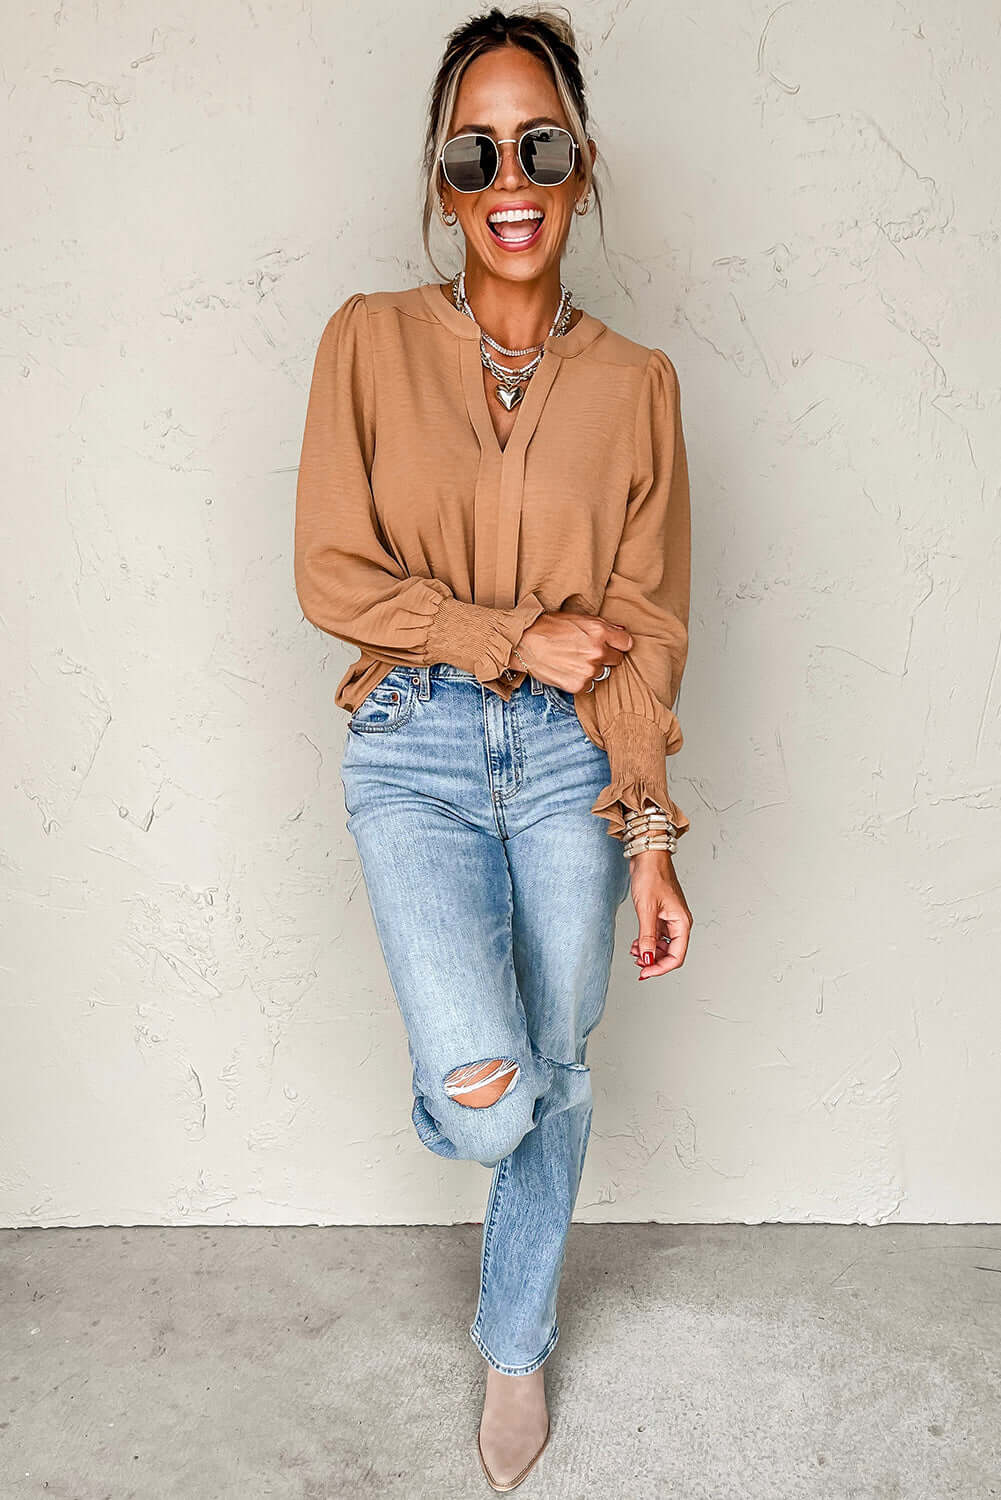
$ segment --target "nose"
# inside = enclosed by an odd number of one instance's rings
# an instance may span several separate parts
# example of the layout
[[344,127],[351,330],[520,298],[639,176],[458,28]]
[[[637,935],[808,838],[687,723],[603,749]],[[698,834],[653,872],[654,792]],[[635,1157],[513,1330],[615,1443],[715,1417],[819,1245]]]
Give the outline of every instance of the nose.
[[[518,139],[509,140],[498,140],[496,144],[498,149],[499,161],[497,177],[509,182],[512,178],[518,181],[524,179],[518,149]],[[507,144],[512,145],[512,153],[504,153],[503,147]]]

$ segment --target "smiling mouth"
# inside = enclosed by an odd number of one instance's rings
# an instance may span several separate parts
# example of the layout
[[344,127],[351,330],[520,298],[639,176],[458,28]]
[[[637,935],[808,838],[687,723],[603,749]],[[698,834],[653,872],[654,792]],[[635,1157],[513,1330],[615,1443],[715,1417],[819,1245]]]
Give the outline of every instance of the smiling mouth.
[[508,246],[518,246],[526,244],[537,236],[545,220],[545,215],[537,212],[525,211],[504,212],[488,217],[487,226],[492,236],[499,242]]

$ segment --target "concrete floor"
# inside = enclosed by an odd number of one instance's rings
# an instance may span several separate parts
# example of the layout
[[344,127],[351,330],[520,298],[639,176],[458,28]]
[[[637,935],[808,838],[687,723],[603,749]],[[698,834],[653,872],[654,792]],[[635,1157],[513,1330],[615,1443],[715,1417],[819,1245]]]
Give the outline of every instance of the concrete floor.
[[[4,1315],[0,1329],[0,1495],[58,1500],[229,1500],[489,1496],[474,1454],[485,1367],[466,1333],[475,1298],[479,1227],[452,1228],[156,1228],[0,1231]],[[1001,1492],[1001,1227],[577,1226],[572,1231],[561,1291],[561,1339],[546,1365],[553,1430],[548,1450],[517,1493],[526,1499],[677,1500],[979,1500]]]

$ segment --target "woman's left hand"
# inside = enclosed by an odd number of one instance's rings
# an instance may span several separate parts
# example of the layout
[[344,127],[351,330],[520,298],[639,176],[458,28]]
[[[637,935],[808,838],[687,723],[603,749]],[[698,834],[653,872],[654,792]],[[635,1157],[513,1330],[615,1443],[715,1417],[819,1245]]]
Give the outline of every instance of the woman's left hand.
[[681,966],[685,960],[693,919],[674,869],[670,853],[665,850],[645,850],[630,859],[631,895],[639,921],[639,935],[631,945],[631,951],[641,971],[638,977],[642,980],[666,973]]

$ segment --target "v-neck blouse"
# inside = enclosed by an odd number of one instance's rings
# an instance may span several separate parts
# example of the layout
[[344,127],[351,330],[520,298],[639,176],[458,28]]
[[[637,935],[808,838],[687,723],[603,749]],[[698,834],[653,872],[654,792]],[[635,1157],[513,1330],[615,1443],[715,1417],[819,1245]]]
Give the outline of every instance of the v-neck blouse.
[[512,653],[524,632],[543,612],[572,611],[600,616],[629,629],[634,643],[607,678],[573,696],[583,733],[608,754],[611,777],[589,810],[609,821],[608,833],[622,840],[625,809],[658,803],[683,834],[690,822],[668,792],[665,760],[682,746],[682,733],[674,709],[687,656],[690,577],[689,481],[677,373],[666,352],[629,340],[586,311],[566,334],[549,336],[502,449],[487,407],[477,325],[430,283],[405,290],[350,294],[329,318],[319,340],[308,400],[296,491],[294,573],[297,596],[308,621],[361,651],[335,688],[334,703],[352,713],[393,666],[452,663],[507,700],[527,674]]

